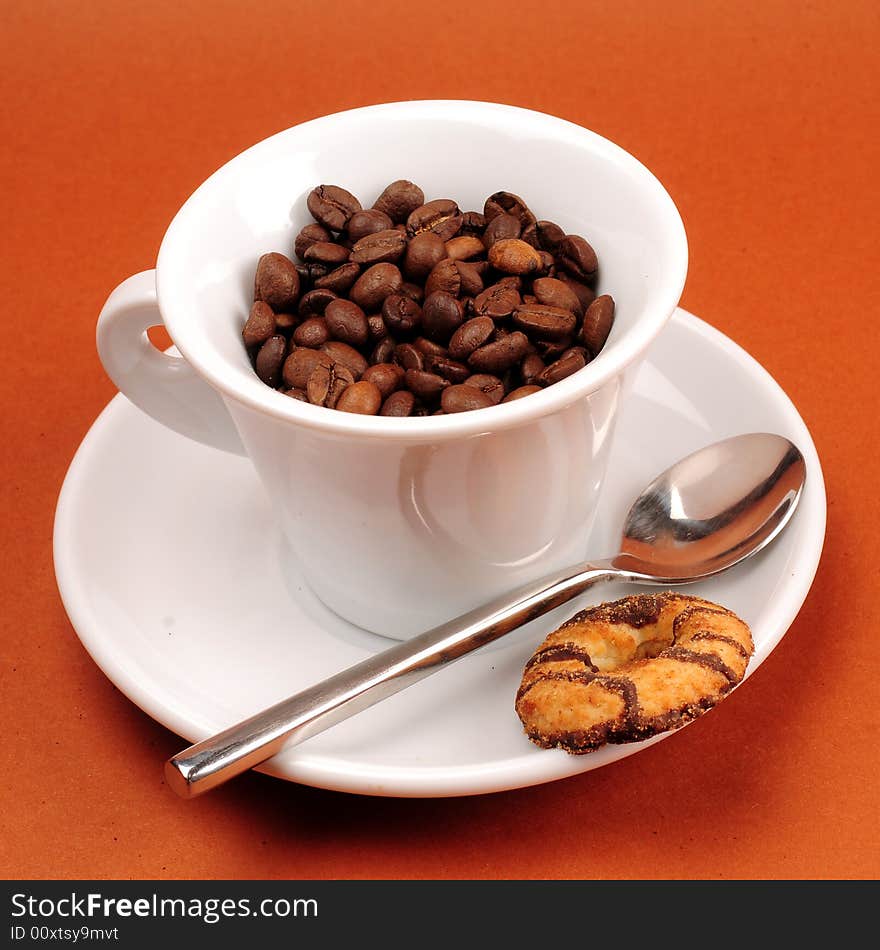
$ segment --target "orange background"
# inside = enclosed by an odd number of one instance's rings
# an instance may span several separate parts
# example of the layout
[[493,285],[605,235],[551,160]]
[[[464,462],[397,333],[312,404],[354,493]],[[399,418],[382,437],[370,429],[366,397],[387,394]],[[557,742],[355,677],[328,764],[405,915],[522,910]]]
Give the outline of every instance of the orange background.
[[[6,877],[409,878],[729,878],[876,877],[880,868],[877,775],[880,621],[878,515],[878,168],[880,8],[875,2],[589,2],[373,3],[307,2],[7,2],[0,39],[3,319],[2,420],[2,785],[0,808],[0,869]],[[326,792],[251,775],[197,802],[180,802],[163,786],[161,764],[182,742],[143,714],[111,685],[81,648],[57,595],[50,556],[54,505],[67,465],[91,423],[114,392],[94,353],[94,321],[107,294],[124,277],[153,265],[162,234],[179,205],[208,174],[239,151],[282,128],[340,109],[401,98],[477,98],[545,110],[594,129],[632,151],[662,180],[682,210],[692,257],[682,304],[742,344],[776,377],[802,413],[823,460],[829,503],[827,544],[813,589],[787,637],[747,684],[709,717],[634,757],[563,782],[508,793],[454,800],[383,800]]]

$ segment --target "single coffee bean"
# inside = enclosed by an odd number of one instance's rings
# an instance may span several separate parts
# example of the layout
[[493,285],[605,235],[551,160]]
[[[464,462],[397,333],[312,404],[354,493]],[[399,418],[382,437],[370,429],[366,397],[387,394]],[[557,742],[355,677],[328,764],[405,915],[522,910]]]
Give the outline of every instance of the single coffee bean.
[[354,213],[362,209],[360,202],[348,191],[338,186],[330,185],[321,185],[312,190],[307,199],[307,205],[308,209],[315,219],[325,227],[333,231],[342,231]]
[[293,331],[292,340],[296,346],[317,349],[329,340],[330,332],[324,317],[309,317]]
[[461,276],[455,262],[450,259],[443,259],[431,271],[426,280],[424,292],[426,297],[438,291],[443,291],[455,297],[459,296],[461,285]]
[[289,337],[293,330],[302,322],[302,318],[296,314],[286,313],[280,313],[275,315],[276,332],[283,333]]
[[449,342],[449,355],[455,360],[466,360],[478,348],[488,342],[495,329],[495,324],[491,317],[485,316],[478,316],[464,322],[453,334]]
[[308,247],[317,242],[325,242],[331,240],[331,232],[317,223],[313,223],[305,226],[296,237],[294,245],[295,254],[302,260]]
[[368,331],[368,337],[371,342],[375,343],[386,338],[388,334],[388,328],[381,314],[372,314],[367,317]]
[[383,399],[379,389],[374,383],[362,379],[347,386],[337,400],[335,408],[341,411],[366,415],[376,415],[381,407]]
[[347,235],[350,241],[355,243],[367,235],[391,229],[395,224],[388,214],[378,210],[370,209],[355,212],[349,220],[347,228]]
[[299,401],[309,402],[307,394],[304,390],[296,388],[290,388],[283,390],[279,390],[285,395]]
[[426,356],[425,365],[426,370],[442,377],[453,384],[460,384],[472,375],[471,369],[465,364],[453,359],[446,355],[436,354]]
[[452,385],[443,391],[441,398],[441,407],[445,413],[455,413],[490,407],[496,404],[492,397],[477,387],[465,385]]
[[499,375],[516,364],[525,356],[529,349],[529,340],[522,332],[516,331],[484,345],[473,352],[468,358],[468,362],[475,372]]
[[281,369],[287,348],[287,341],[285,337],[279,334],[271,337],[263,343],[256,355],[255,364],[255,371],[260,380],[275,389],[281,381]]
[[536,353],[530,353],[525,356],[520,365],[520,375],[523,385],[537,385],[540,375],[546,367],[544,360]]
[[418,337],[413,341],[413,345],[426,357],[433,356],[448,356],[448,349],[440,343],[430,340],[425,337]]
[[425,231],[418,234],[409,241],[405,253],[403,267],[408,278],[412,281],[423,281],[435,266],[446,257],[446,249],[445,242],[438,236],[429,231]]
[[508,213],[518,218],[523,228],[535,222],[535,217],[524,202],[522,198],[512,193],[504,191],[499,191],[489,197],[486,201],[484,207],[484,214],[489,222],[499,214]]
[[415,406],[416,400],[414,394],[407,390],[398,390],[386,398],[380,410],[380,415],[388,417],[407,417],[411,415]]
[[400,293],[393,293],[386,297],[382,304],[382,317],[390,332],[399,336],[404,336],[412,332],[421,323],[421,308],[418,303]]
[[321,346],[321,350],[329,356],[338,365],[344,366],[352,375],[354,379],[359,379],[367,368],[368,364],[364,356],[349,344],[341,341],[331,340]]
[[422,287],[417,284],[406,281],[401,285],[400,293],[419,304],[424,300],[424,292]]
[[306,348],[296,348],[287,356],[282,369],[282,377],[285,384],[289,387],[305,391],[310,375],[318,364],[329,366],[332,362],[330,356],[317,350]]
[[569,337],[574,331],[576,324],[576,317],[570,310],[538,303],[528,304],[524,303],[514,311],[512,318],[514,324],[531,336],[541,339],[558,340]]
[[488,255],[490,264],[498,270],[506,274],[518,275],[531,274],[541,266],[541,259],[537,251],[529,245],[518,239],[504,239],[496,242],[489,248]]
[[389,336],[378,342],[372,351],[370,357],[370,364],[374,365],[391,362],[395,354],[396,346],[394,339]]
[[479,267],[474,262],[456,261],[455,265],[459,275],[460,287],[459,294],[463,297],[475,297],[483,291],[484,287]]
[[332,363],[329,367],[322,364],[317,365],[308,379],[306,391],[310,403],[330,408],[334,408],[345,389],[355,382],[353,375],[346,367],[337,363]]
[[566,378],[584,367],[587,363],[581,351],[574,350],[561,357],[547,367],[540,376],[540,381],[545,385],[552,385]]
[[422,232],[430,231],[445,241],[449,240],[457,234],[461,226],[462,218],[456,202],[450,199],[435,199],[414,210],[407,218],[407,227],[409,236],[414,237]]
[[426,297],[422,311],[422,326],[424,334],[434,341],[447,341],[463,321],[463,308],[460,302],[450,294],[443,291],[437,291]]
[[352,287],[348,296],[366,312],[378,310],[386,297],[399,291],[402,284],[402,276],[400,270],[393,264],[385,262],[373,265],[363,272]]
[[557,269],[555,259],[549,252],[542,250],[537,250],[541,261],[541,265],[535,273],[541,276],[551,277],[555,276]]
[[276,332],[276,318],[270,306],[262,300],[256,300],[253,305],[242,331],[242,337],[247,348],[254,348],[262,345]]
[[449,386],[449,381],[436,374],[421,370],[410,369],[405,372],[405,385],[414,395],[426,402],[431,402],[437,399],[445,388]]
[[486,395],[490,397],[493,405],[500,403],[505,395],[505,388],[504,384],[500,378],[491,374],[478,373],[471,376],[463,384],[478,389]]
[[524,385],[513,390],[501,401],[504,403],[511,402],[531,394],[542,391],[542,386],[531,384],[533,385]]
[[502,213],[493,218],[488,224],[483,235],[482,242],[487,250],[500,240],[516,239],[520,237],[522,229],[520,219],[510,214]]
[[460,233],[481,235],[486,228],[487,222],[485,215],[480,212],[474,211],[467,211],[462,216],[462,221]]
[[387,186],[373,205],[374,210],[385,213],[396,223],[405,222],[411,213],[424,204],[424,194],[421,188],[408,180],[398,180]]
[[566,309],[578,316],[583,315],[583,308],[577,296],[569,285],[558,279],[549,277],[541,277],[533,281],[532,290],[538,302],[548,306]]
[[521,302],[521,296],[516,287],[502,280],[490,286],[475,297],[473,309],[476,315],[490,317],[494,320],[498,320],[510,315]]
[[604,294],[596,298],[586,310],[580,335],[580,339],[593,357],[597,355],[606,342],[614,321],[615,305],[611,296]]
[[256,269],[254,287],[254,300],[261,300],[270,306],[274,312],[295,311],[300,291],[300,278],[296,265],[282,254],[273,252],[261,255]]
[[424,367],[424,354],[412,344],[408,343],[403,343],[396,346],[392,360],[406,371],[413,370],[422,370]]
[[567,235],[559,245],[556,256],[559,263],[570,275],[579,280],[590,280],[596,272],[598,264],[596,253],[584,238],[578,235]]
[[358,347],[366,345],[369,335],[369,330],[366,316],[361,308],[350,300],[337,299],[330,302],[325,309],[324,318],[327,327],[332,337],[339,341]]
[[322,316],[328,303],[332,300],[337,299],[337,294],[327,288],[319,288],[308,291],[301,297],[298,308],[298,313],[300,317],[306,318],[312,316]]
[[317,262],[335,267],[349,260],[350,252],[345,246],[331,242],[315,242],[308,247],[303,256],[304,260],[308,262]]
[[314,284],[315,289],[327,289],[340,296],[346,294],[354,284],[361,273],[359,264],[352,262],[348,262],[334,269],[328,273],[315,279]]
[[557,225],[550,221],[542,220],[536,222],[535,229],[539,248],[549,252],[554,255],[558,252],[559,247],[565,237],[565,232]]
[[478,256],[484,253],[485,249],[481,240],[477,237],[473,235],[460,235],[445,242],[446,250],[448,259],[454,261],[467,260]]
[[582,310],[585,311],[595,298],[596,294],[590,287],[576,280],[563,271],[557,273],[556,277],[574,292],[580,302]]
[[402,232],[392,229],[366,235],[358,240],[353,246],[351,253],[351,260],[360,264],[371,264],[397,261],[404,253],[407,243],[407,238]]
[[400,387],[403,383],[405,371],[401,366],[391,363],[383,363],[369,366],[362,375],[362,380],[373,383],[378,389],[383,399],[385,399]]

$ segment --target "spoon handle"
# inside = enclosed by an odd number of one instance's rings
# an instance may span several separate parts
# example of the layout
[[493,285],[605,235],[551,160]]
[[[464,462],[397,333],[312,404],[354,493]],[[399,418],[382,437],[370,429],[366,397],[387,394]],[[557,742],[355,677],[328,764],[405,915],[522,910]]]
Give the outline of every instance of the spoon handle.
[[530,583],[466,614],[407,641],[395,645],[173,756],[165,765],[166,781],[177,794],[187,798],[196,796],[271,758],[285,747],[297,744],[419,681],[465,655],[565,603],[597,583],[616,578],[634,579],[629,573],[612,567],[609,562],[592,562]]

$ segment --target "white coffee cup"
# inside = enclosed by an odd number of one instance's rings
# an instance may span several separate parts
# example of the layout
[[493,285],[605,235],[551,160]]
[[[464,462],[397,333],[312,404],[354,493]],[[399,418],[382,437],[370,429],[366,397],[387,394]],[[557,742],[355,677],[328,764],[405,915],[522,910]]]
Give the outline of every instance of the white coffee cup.
[[[156,269],[135,275],[114,289],[100,315],[97,336],[100,358],[113,382],[140,408],[174,430],[208,445],[250,456],[305,580],[329,608],[360,627],[401,640],[445,621],[513,587],[585,557],[621,399],[640,359],[676,308],[687,272],[687,245],[681,218],[664,188],[638,160],[597,134],[555,117],[504,105],[465,101],[417,101],[379,105],[328,116],[286,130],[244,151],[213,174],[183,205],[163,237]],[[340,184],[369,206],[388,183],[401,177],[419,183],[428,199],[451,196],[464,209],[481,210],[486,196],[503,189],[521,195],[536,214],[588,239],[600,261],[599,293],[611,293],[616,303],[615,325],[601,354],[584,369],[541,392],[510,403],[466,413],[405,419],[363,416],[310,405],[275,392],[255,377],[240,334],[252,302],[254,269],[261,254],[275,250],[293,257],[294,236],[310,219],[305,198],[317,184]],[[164,323],[181,356],[162,353],[147,340],[146,328]]]

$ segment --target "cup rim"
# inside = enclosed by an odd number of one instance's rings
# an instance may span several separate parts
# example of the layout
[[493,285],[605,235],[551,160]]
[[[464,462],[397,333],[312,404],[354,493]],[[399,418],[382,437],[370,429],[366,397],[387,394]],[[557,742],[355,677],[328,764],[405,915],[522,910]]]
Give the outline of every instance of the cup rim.
[[[173,218],[160,244],[156,268],[157,297],[163,321],[179,352],[196,372],[225,398],[286,423],[343,436],[371,436],[393,441],[442,441],[518,427],[557,412],[596,391],[635,362],[663,328],[677,306],[684,287],[688,265],[688,246],[682,218],[670,195],[652,172],[625,149],[591,130],[551,114],[495,102],[440,99],[387,102],[328,114],[284,129],[246,148],[215,171],[190,195]],[[474,118],[502,114],[547,133],[588,142],[593,150],[638,177],[653,189],[667,229],[668,251],[674,266],[666,267],[652,301],[637,324],[611,348],[605,348],[581,371],[526,398],[469,412],[399,419],[329,410],[288,397],[266,386],[246,388],[230,383],[230,375],[219,370],[215,361],[204,359],[192,334],[187,332],[187,313],[175,304],[174,287],[164,275],[163,261],[173,255],[176,237],[184,221],[204,191],[231,174],[235,167],[258,151],[273,147],[270,143],[301,130],[342,123],[355,116],[392,114],[417,118]]]

